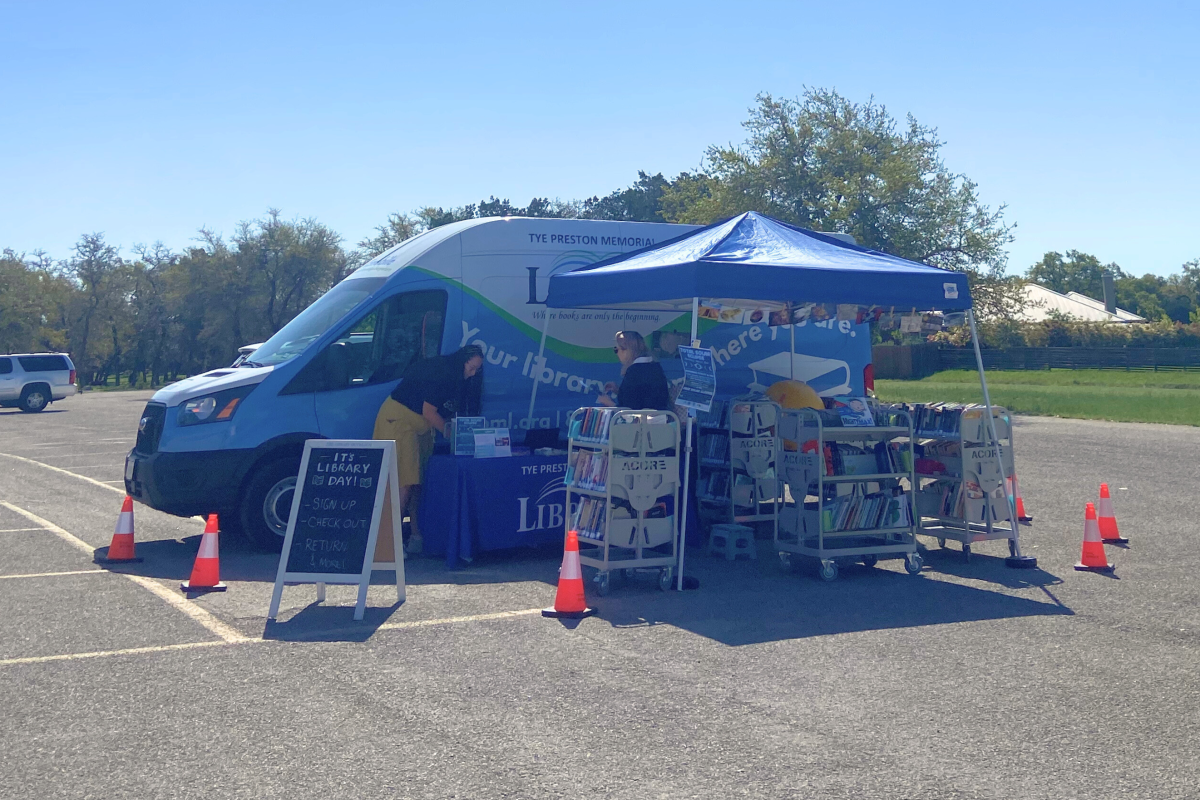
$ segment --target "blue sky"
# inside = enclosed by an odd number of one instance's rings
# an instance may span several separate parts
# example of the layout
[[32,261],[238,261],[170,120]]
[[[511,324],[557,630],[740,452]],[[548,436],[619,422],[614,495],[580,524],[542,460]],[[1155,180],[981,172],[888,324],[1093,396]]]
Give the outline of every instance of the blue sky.
[[859,102],[873,96],[899,118],[908,113],[939,130],[946,166],[977,181],[984,203],[1008,206],[1007,219],[1017,223],[1009,268],[1022,271],[1047,250],[1080,249],[1134,272],[1170,273],[1200,254],[1200,158],[1197,147],[1200,118],[1200,15],[1196,4],[1022,3],[526,3],[522,4],[280,3],[41,3],[0,1],[0,246],[64,257],[81,234],[98,230],[124,249],[158,239],[178,250],[203,226],[230,235],[237,223],[278,207],[286,217],[316,217],[355,244],[393,213],[427,205],[462,205],[495,194],[523,205],[534,195],[570,199],[608,193],[634,182],[638,169],[671,175],[700,166],[707,145],[743,141],[742,123],[758,92],[794,98],[807,86],[832,88]]

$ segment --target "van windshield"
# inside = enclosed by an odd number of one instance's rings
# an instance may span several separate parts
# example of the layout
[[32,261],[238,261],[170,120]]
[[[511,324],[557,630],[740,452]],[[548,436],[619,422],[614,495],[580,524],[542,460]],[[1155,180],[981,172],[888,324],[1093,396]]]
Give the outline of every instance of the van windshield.
[[285,362],[302,352],[309,344],[334,326],[339,324],[352,309],[384,284],[386,277],[348,279],[335,286],[292,320],[249,356],[242,366],[270,366]]

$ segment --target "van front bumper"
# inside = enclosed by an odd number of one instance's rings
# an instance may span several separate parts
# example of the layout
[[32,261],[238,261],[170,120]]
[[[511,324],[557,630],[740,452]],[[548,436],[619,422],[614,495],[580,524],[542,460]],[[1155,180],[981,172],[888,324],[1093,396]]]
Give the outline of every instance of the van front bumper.
[[179,516],[195,516],[235,509],[241,482],[253,460],[254,449],[186,453],[158,452],[147,456],[132,449],[126,458],[124,478],[126,492],[136,500],[163,512]]

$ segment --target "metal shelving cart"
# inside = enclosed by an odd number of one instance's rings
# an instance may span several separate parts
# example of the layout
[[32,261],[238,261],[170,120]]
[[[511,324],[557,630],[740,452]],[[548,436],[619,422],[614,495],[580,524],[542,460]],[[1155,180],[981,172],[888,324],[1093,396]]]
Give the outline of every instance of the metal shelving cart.
[[[918,534],[935,538],[943,548],[948,540],[960,541],[965,559],[969,562],[974,542],[1008,540],[1010,555],[1015,555],[1019,527],[1012,522],[1007,486],[997,464],[982,405],[969,405],[956,410],[957,421],[949,429],[916,430],[916,441],[924,452],[921,464],[929,468],[932,461],[942,465],[944,472],[916,471],[919,487],[916,502],[920,523]],[[1005,474],[1014,475],[1014,457],[1011,416],[1004,407],[993,406],[992,411]]]
[[[774,542],[784,566],[796,567],[799,555],[819,559],[821,577],[828,582],[837,578],[840,563],[859,561],[873,567],[880,557],[904,557],[906,572],[916,575],[924,564],[916,546],[916,507],[911,487],[915,485],[912,417],[904,411],[886,412],[887,425],[867,427],[826,427],[819,411],[808,408],[782,411],[779,433],[785,444],[781,459],[786,491]],[[844,443],[864,452],[838,456],[837,469],[830,469],[836,447]],[[858,527],[859,520],[869,520],[868,526]]]
[[778,403],[758,396],[743,396],[730,400],[727,415],[730,470],[729,491],[730,503],[729,507],[730,521],[737,524],[768,522],[773,524],[773,536],[777,535],[780,501],[779,458],[781,445],[776,431],[781,411]]
[[596,569],[596,590],[601,596],[608,594],[614,572],[630,577],[642,570],[657,570],[659,588],[669,590],[678,558],[680,495],[680,423],[674,412],[602,408],[582,408],[572,413],[569,423],[567,491],[568,529],[577,530],[581,565]]

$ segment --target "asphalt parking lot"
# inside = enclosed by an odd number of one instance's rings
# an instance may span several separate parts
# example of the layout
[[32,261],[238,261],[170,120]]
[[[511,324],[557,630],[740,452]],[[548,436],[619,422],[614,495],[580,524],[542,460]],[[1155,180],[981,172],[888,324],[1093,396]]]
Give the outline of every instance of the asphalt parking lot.
[[[480,559],[467,570],[447,572],[438,558],[408,562],[408,601],[398,608],[386,584],[372,587],[366,621],[351,621],[352,588],[330,587],[328,603],[318,606],[313,586],[288,587],[278,624],[265,621],[277,559],[222,540],[221,569],[230,591],[189,599],[178,590],[195,554],[203,524],[136,507],[139,564],[103,569],[90,552],[108,545],[123,495],[121,469],[148,393],[105,393],[75,397],[38,416],[0,411],[0,798],[127,798],[210,796],[235,798],[430,797],[1200,798],[1200,595],[1196,497],[1200,429],[1021,417],[1016,428],[1016,459],[1027,506],[1036,519],[1023,539],[1039,570],[1006,570],[1003,542],[979,544],[971,561],[928,540],[923,574],[907,576],[897,561],[844,569],[836,583],[821,583],[813,569],[786,573],[763,541],[758,561],[729,564],[688,552],[699,591],[662,593],[646,581],[615,587],[596,616],[570,628],[536,613],[552,601],[557,555],[519,553]],[[1128,549],[1108,548],[1116,576],[1076,572],[1084,507],[1103,480],[1109,482]]]

